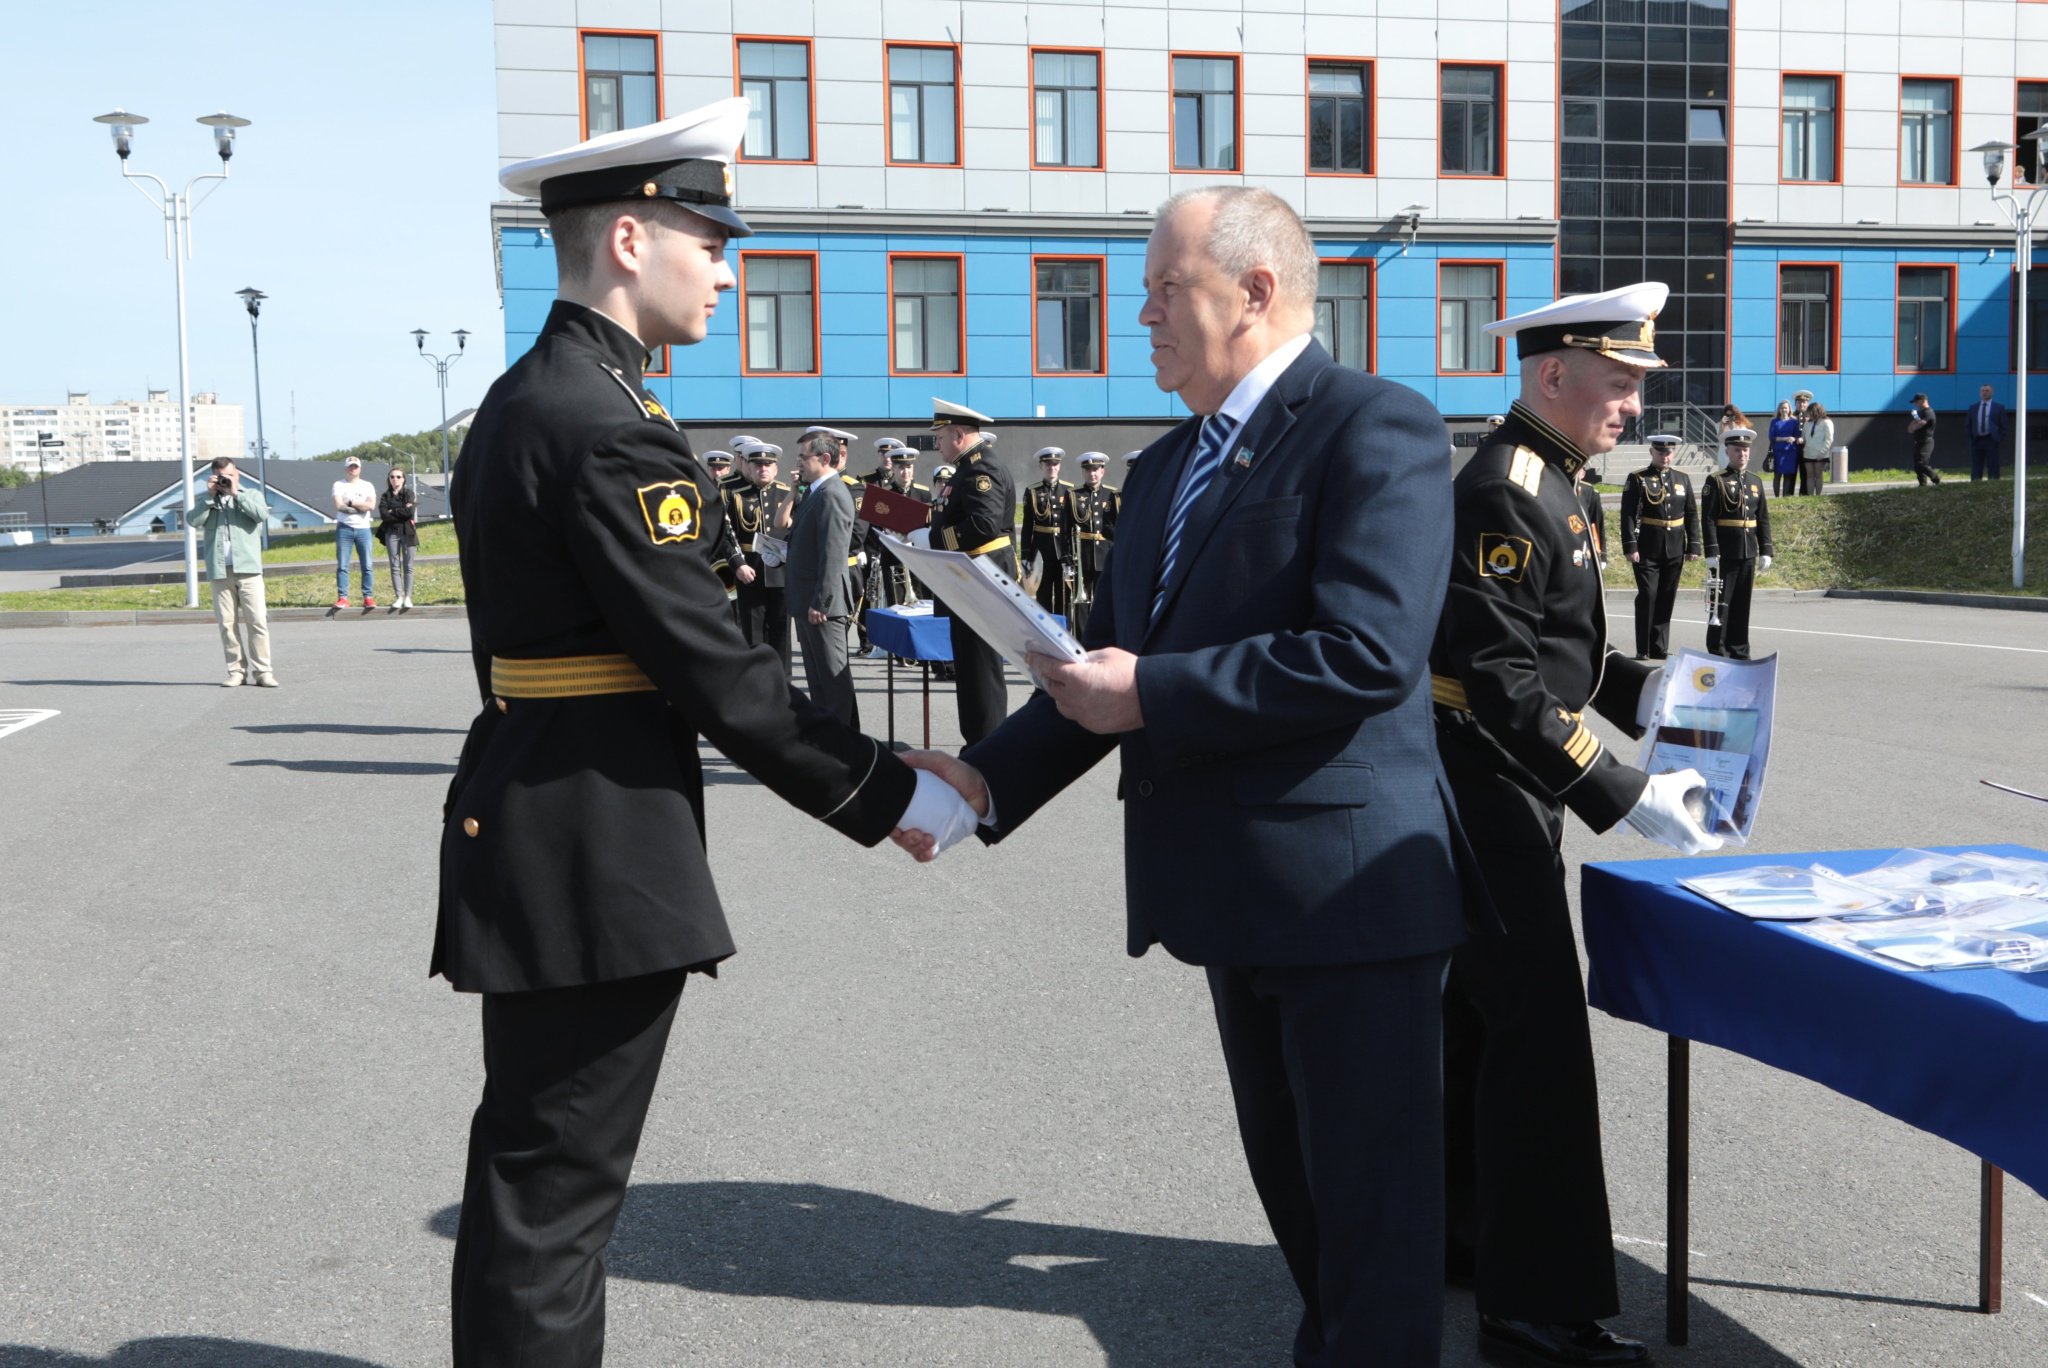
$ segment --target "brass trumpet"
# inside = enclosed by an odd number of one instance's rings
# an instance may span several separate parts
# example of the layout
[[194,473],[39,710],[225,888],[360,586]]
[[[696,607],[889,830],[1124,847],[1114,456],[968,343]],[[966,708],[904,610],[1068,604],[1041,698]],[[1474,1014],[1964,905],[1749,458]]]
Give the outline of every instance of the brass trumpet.
[[1709,569],[1703,584],[1708,617],[1707,622],[1710,627],[1718,627],[1722,625],[1718,616],[1718,612],[1725,589],[1725,580],[1717,570]]

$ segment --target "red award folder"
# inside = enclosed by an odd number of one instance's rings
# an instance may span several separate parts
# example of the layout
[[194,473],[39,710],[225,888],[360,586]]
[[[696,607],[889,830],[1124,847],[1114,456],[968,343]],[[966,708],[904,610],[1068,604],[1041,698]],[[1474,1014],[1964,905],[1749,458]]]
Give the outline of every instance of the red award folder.
[[877,485],[868,485],[863,492],[857,517],[874,526],[905,535],[928,525],[932,509],[931,505],[908,494]]

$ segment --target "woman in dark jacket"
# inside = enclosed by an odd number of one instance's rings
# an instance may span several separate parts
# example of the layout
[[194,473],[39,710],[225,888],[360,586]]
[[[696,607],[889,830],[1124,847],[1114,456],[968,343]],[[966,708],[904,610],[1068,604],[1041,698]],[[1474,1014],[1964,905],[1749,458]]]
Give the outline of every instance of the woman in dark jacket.
[[414,554],[417,545],[416,514],[416,496],[407,483],[404,469],[394,466],[389,473],[386,488],[380,493],[378,511],[380,521],[377,533],[387,551],[390,577],[394,592],[393,610],[402,612],[410,609]]
[[1778,407],[1776,416],[1770,425],[1769,432],[1773,497],[1791,496],[1795,490],[1795,478],[1800,471],[1803,443],[1802,425],[1794,415],[1792,401],[1783,401]]

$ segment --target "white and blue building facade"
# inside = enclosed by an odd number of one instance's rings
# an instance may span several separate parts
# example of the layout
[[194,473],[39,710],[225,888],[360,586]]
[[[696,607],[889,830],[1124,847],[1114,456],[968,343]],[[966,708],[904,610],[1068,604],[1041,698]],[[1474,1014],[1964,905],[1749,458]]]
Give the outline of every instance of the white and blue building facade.
[[[2011,402],[2014,244],[1968,147],[2048,125],[2048,2],[2016,0],[1298,0],[1081,3],[993,0],[496,0],[501,156],[508,162],[737,93],[757,108],[736,166],[738,205],[758,231],[730,252],[740,284],[703,343],[662,357],[649,384],[685,425],[715,434],[826,422],[914,433],[935,395],[968,403],[1037,441],[1136,446],[1184,411],[1154,386],[1139,311],[1144,238],[1160,201],[1205,183],[1268,186],[1302,212],[1325,263],[1317,331],[1341,360],[1417,388],[1460,427],[1505,408],[1516,390],[1512,353],[1478,335],[1482,323],[1570,292],[1662,278],[1674,291],[1658,332],[1671,371],[1652,377],[1649,404],[1713,410],[1731,399],[1759,421],[1795,389],[1812,389],[1852,440],[1866,414],[1889,424],[1917,390],[1953,413],[1986,382]],[[530,201],[494,205],[508,362],[532,343],[555,289],[552,247]]]

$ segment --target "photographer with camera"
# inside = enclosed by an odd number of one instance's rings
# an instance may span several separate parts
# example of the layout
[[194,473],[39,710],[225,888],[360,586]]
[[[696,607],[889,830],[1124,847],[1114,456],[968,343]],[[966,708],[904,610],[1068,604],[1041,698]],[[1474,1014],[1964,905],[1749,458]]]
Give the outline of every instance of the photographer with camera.
[[264,497],[240,486],[240,474],[231,457],[215,458],[207,485],[190,518],[205,557],[205,571],[212,588],[213,605],[228,667],[224,687],[236,687],[248,681],[262,687],[278,687],[271,662],[263,572],[261,531],[269,517]]

